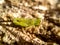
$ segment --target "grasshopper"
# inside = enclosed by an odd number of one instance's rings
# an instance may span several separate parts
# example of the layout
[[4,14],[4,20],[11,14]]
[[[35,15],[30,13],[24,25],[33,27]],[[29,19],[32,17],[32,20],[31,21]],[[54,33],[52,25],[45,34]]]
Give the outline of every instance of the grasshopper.
[[40,18],[35,18],[31,19],[19,18],[14,18],[13,21],[14,24],[19,26],[26,27],[31,26],[35,25],[33,26],[38,26],[39,25],[41,21],[40,22]]

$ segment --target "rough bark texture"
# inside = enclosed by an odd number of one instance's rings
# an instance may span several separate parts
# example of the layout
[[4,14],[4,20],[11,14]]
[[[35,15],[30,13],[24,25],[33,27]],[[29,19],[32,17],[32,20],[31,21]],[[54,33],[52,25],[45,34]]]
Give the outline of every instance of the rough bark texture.
[[[60,1],[58,0],[3,0],[1,4],[0,2],[0,45],[60,45]],[[13,24],[12,20],[14,19],[12,18],[21,18],[19,17],[30,18],[41,18],[41,24],[38,26],[33,26],[32,28],[32,26],[24,28],[24,27],[17,26]]]

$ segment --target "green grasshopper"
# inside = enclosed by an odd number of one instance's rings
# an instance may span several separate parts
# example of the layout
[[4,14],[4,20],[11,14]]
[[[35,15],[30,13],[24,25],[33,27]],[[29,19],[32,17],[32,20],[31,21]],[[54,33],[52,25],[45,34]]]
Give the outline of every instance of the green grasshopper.
[[38,26],[39,25],[41,21],[40,22],[40,18],[35,18],[31,19],[27,18],[29,19],[21,18],[14,18],[13,23],[16,25],[24,27],[32,26],[35,25],[33,26]]

